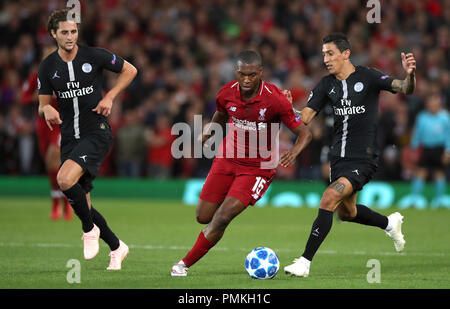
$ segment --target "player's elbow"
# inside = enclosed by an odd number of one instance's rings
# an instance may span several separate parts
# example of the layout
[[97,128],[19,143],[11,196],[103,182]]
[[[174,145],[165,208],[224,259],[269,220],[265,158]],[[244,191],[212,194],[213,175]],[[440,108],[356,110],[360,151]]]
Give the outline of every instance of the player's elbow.
[[132,77],[134,79],[138,73],[138,71],[136,67],[130,64],[130,70],[129,68],[130,74]]
[[133,80],[138,73],[138,72],[137,68],[128,62],[125,62],[124,65],[122,72],[123,73],[125,73],[131,77]]
[[138,71],[136,67],[134,66],[132,66],[132,72],[133,76],[136,76],[138,73]]

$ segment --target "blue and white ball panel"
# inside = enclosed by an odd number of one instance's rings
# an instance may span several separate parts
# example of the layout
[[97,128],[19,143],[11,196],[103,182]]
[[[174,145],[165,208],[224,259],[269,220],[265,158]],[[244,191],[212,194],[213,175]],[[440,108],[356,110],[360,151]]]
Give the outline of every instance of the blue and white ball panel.
[[280,265],[278,257],[272,249],[264,247],[258,247],[250,252],[247,256],[245,263],[245,267],[248,273],[252,278],[259,279],[266,279],[273,278],[278,272]]

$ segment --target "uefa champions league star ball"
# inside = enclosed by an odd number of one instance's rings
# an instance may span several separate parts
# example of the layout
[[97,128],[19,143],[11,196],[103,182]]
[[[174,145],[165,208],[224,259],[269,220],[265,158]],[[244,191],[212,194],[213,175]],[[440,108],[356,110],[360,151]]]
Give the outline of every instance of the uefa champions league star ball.
[[247,256],[245,262],[245,268],[250,277],[257,279],[270,279],[274,277],[278,273],[280,265],[279,259],[276,254],[272,249],[265,247],[259,247],[252,250]]

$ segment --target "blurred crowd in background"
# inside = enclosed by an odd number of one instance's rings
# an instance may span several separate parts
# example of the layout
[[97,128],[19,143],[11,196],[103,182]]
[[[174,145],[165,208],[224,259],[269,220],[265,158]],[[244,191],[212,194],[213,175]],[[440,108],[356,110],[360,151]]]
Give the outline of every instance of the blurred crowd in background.
[[[292,91],[295,108],[303,109],[310,91],[326,73],[321,52],[321,39],[330,32],[341,32],[347,34],[352,45],[351,61],[355,64],[373,67],[395,78],[403,79],[407,76],[401,65],[400,52],[412,52],[417,60],[417,86],[413,95],[407,96],[385,92],[380,95],[378,140],[380,147],[380,166],[376,178],[390,181],[411,180],[419,153],[411,149],[410,142],[416,116],[424,107],[428,96],[439,93],[443,109],[450,109],[450,61],[449,48],[450,0],[427,0],[413,1],[399,0],[381,1],[381,23],[368,23],[366,19],[368,11],[367,1],[351,0],[140,0],[81,0],[82,8],[79,43],[106,48],[123,57],[138,68],[139,74],[126,91],[115,101],[110,120],[116,143],[102,166],[100,175],[107,176],[162,178],[183,177],[206,177],[211,163],[208,159],[174,159],[171,155],[171,143],[177,137],[170,134],[173,123],[183,122],[193,125],[193,116],[201,114],[205,124],[215,111],[215,97],[222,85],[234,79],[235,56],[244,49],[255,49],[262,55],[264,66],[263,80]],[[65,7],[67,1],[51,0],[30,1],[26,0],[10,1],[0,0],[0,175],[45,175],[43,161],[39,154],[35,131],[35,119],[37,115],[37,98],[31,102],[21,101],[21,93],[28,76],[37,70],[44,46],[54,45],[45,28],[50,11]],[[312,124],[313,141],[291,168],[279,168],[277,177],[285,179],[319,180],[327,177],[327,160],[333,121],[332,108],[326,108]],[[289,148],[295,141],[287,129],[280,134],[281,151]],[[104,88],[109,89],[118,75],[106,73]]]

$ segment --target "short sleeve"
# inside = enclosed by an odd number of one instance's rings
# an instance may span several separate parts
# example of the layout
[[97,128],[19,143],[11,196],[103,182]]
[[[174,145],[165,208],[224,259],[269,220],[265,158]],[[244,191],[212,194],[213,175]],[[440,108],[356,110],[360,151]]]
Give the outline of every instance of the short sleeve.
[[96,52],[98,64],[103,68],[109,71],[115,72],[116,73],[120,73],[122,70],[124,63],[124,59],[116,55],[105,49],[101,48],[96,48]]
[[369,71],[371,75],[371,82],[378,90],[382,90],[389,91],[393,93],[395,93],[395,92],[392,88],[392,86],[393,78],[383,73],[378,70],[373,68],[369,68]]
[[41,95],[52,95],[53,93],[53,89],[50,82],[47,68],[46,67],[46,62],[45,61],[40,64],[38,72],[37,81],[38,94]]
[[301,124],[302,122],[300,114],[296,111],[295,110],[292,105],[289,101],[285,96],[285,95],[281,93],[280,96],[280,102],[278,106],[281,121],[291,130],[295,128]]
[[312,109],[318,113],[319,113],[324,105],[328,102],[328,98],[325,89],[325,80],[323,77],[318,84],[316,86],[310,93],[306,106]]

